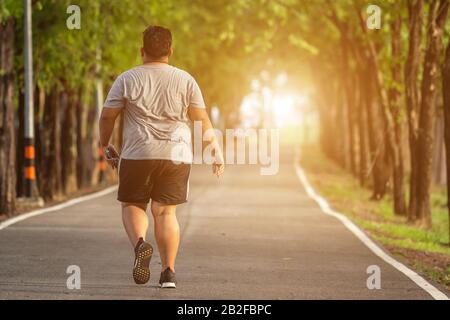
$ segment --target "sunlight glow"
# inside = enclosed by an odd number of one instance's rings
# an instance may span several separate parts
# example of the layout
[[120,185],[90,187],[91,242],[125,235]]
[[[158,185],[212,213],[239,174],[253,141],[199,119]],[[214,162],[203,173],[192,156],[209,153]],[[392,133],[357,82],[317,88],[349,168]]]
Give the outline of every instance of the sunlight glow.
[[240,115],[242,124],[245,128],[262,126],[266,127],[268,126],[281,127],[301,124],[302,120],[302,107],[308,103],[308,97],[301,94],[278,94],[272,95],[272,91],[268,90],[263,90],[262,94],[252,93],[246,96],[244,99],[240,109]]
[[284,72],[280,72],[276,76],[270,77],[268,70],[262,70],[258,78],[253,79],[251,82],[252,91],[245,97],[241,105],[240,112],[240,116],[241,124],[245,127],[263,127],[267,128],[272,127],[288,127],[301,125],[304,117],[303,113],[306,109],[309,102],[308,96],[305,92],[297,91],[293,91],[293,86],[289,87],[288,75]]
[[301,95],[282,94],[273,96],[271,106],[271,110],[275,126],[280,127],[288,125],[298,125],[301,121],[301,114],[299,109],[299,105],[306,102],[306,97]]
[[245,97],[241,106],[240,112],[240,116],[242,124],[245,128],[253,128],[258,126],[261,120],[259,108],[259,101],[256,93],[252,93]]

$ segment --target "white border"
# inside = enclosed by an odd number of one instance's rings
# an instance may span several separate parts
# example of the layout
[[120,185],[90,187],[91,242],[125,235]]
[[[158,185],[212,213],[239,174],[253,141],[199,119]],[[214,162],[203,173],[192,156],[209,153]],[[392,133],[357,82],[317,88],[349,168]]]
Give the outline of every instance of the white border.
[[299,157],[297,154],[294,165],[296,173],[308,196],[314,200],[325,214],[335,217],[343,223],[345,227],[349,230],[365,245],[376,255],[399,271],[403,273],[421,288],[429,294],[436,300],[449,300],[449,297],[431,284],[415,272],[393,258],[387,254],[376,244],[357,226],[343,214],[333,210],[325,199],[319,195],[318,195],[309,182],[303,170],[300,165]]
[[118,186],[112,186],[100,191],[87,195],[72,199],[56,205],[49,207],[36,210],[10,218],[0,223],[0,230],[4,229],[11,225],[29,218],[40,215],[45,213],[52,212],[86,201],[100,197],[110,193],[116,190]]

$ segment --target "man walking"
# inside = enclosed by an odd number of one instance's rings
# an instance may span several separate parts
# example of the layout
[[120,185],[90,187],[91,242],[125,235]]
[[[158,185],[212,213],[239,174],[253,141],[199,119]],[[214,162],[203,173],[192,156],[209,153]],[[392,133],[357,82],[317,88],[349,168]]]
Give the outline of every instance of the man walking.
[[[168,29],[157,26],[150,26],[144,31],[141,52],[143,64],[121,74],[115,81],[106,99],[100,119],[100,141],[109,164],[119,169],[119,182],[118,199],[122,204],[122,215],[124,227],[135,250],[135,261],[133,269],[133,278],[137,284],[144,284],[150,280],[149,264],[154,248],[145,240],[149,221],[146,214],[147,206],[151,199],[151,210],[154,220],[154,232],[162,263],[161,277],[159,281],[161,288],[176,288],[175,261],[180,241],[178,221],[175,214],[177,205],[187,201],[189,178],[192,160],[192,147],[189,121],[201,121],[203,134],[209,132],[212,126],[208,116],[200,89],[193,77],[184,71],[169,65],[169,58],[172,54],[172,35]],[[123,143],[120,156],[109,142],[116,118],[123,111]],[[213,173],[219,176],[223,173],[224,165],[222,154],[213,134],[209,134],[206,142],[214,151],[216,160],[213,165]]]

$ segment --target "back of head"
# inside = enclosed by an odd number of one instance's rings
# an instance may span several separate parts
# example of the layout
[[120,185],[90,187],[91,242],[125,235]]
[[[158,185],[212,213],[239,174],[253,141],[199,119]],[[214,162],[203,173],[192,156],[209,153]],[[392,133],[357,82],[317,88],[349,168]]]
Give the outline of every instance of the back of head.
[[172,42],[172,35],[170,30],[160,26],[150,26],[143,32],[143,48],[147,56],[152,59],[156,60],[170,55],[170,53]]

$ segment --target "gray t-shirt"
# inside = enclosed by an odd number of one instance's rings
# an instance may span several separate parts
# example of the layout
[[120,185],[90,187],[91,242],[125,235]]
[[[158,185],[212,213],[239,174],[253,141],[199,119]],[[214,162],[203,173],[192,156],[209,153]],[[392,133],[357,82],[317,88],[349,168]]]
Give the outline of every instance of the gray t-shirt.
[[199,86],[191,75],[184,71],[164,63],[139,65],[123,73],[116,79],[104,103],[104,107],[111,108],[124,108],[123,141],[121,153],[121,158],[128,159],[162,159],[188,163],[192,163],[192,147],[190,125],[187,113],[188,106],[198,108],[206,108]]

